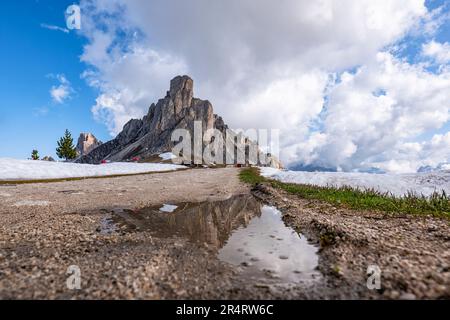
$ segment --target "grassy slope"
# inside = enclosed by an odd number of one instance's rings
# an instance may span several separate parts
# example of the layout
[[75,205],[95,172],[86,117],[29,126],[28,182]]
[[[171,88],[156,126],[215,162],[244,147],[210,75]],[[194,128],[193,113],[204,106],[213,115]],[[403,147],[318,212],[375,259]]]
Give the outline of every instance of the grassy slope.
[[376,210],[390,213],[413,214],[429,214],[437,216],[450,218],[450,197],[444,193],[440,194],[435,194],[428,198],[411,194],[401,198],[395,197],[387,193],[381,193],[374,190],[360,190],[349,187],[333,188],[335,187],[322,187],[307,185],[284,183],[278,181],[267,179],[261,176],[257,168],[247,168],[241,171],[240,176],[241,181],[254,185],[260,183],[266,182],[271,184],[275,188],[281,189],[287,192],[306,199],[315,199],[324,201],[335,205],[357,210]]

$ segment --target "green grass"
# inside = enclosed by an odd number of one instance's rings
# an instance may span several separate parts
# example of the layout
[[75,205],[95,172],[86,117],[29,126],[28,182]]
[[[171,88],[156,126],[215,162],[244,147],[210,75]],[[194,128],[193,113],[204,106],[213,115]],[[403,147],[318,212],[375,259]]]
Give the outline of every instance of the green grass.
[[239,176],[241,181],[248,184],[255,185],[261,183],[266,182],[265,178],[261,176],[259,171],[257,168],[251,167],[252,168],[248,168],[241,170]]
[[389,193],[382,193],[375,190],[361,190],[350,187],[323,187],[308,185],[284,183],[278,181],[267,179],[260,176],[258,168],[248,168],[241,171],[240,176],[241,181],[254,185],[260,183],[270,183],[272,187],[280,189],[304,199],[312,199],[324,201],[333,205],[358,210],[375,210],[389,213],[404,214],[428,214],[437,216],[450,218],[450,197],[443,192],[434,194],[430,197],[420,196],[410,193],[403,197],[396,197]]

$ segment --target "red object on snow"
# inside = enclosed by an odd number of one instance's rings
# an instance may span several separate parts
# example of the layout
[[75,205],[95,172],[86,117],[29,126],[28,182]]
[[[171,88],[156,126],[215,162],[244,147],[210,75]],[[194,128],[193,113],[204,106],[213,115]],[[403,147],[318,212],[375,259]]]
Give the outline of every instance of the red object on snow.
[[140,158],[139,157],[136,157],[132,158],[133,163],[134,162],[136,162],[140,161]]
[[107,161],[106,160],[102,160],[101,163],[102,164],[107,164]]

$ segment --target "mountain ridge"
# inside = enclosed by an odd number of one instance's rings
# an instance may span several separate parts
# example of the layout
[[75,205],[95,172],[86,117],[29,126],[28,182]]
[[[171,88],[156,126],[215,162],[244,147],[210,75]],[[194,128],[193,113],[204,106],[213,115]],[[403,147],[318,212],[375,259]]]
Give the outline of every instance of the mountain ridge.
[[[138,157],[143,159],[167,152],[171,152],[177,143],[171,141],[172,132],[177,129],[187,129],[190,133],[194,132],[194,122],[200,121],[204,132],[209,129],[216,129],[225,135],[229,128],[221,117],[214,113],[212,104],[207,100],[202,100],[194,97],[194,81],[187,75],[175,77],[170,83],[170,88],[165,97],[152,104],[143,119],[132,119],[124,125],[123,129],[116,138],[101,145],[75,161],[79,163],[99,163],[104,160],[115,161],[126,161]],[[264,154],[258,149],[261,158],[266,157],[266,165],[281,168],[281,163],[274,157],[268,154]],[[245,139],[245,143],[254,144],[244,137],[239,135],[238,139]],[[212,141],[203,141],[203,149],[207,143]]]

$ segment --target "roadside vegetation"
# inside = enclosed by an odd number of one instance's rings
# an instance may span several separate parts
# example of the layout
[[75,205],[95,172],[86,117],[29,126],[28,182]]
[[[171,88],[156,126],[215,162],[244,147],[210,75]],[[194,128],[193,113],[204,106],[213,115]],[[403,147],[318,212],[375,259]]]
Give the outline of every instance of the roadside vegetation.
[[267,183],[275,188],[280,189],[304,199],[312,199],[324,201],[333,205],[358,210],[373,210],[398,214],[429,214],[435,216],[450,218],[450,196],[443,192],[434,194],[430,197],[421,196],[411,193],[408,194],[403,197],[396,197],[389,193],[384,193],[371,189],[361,190],[347,186],[343,187],[323,187],[308,185],[285,183],[265,178],[261,176],[258,168],[246,168],[241,171],[240,176],[241,181],[254,185],[261,183]]

